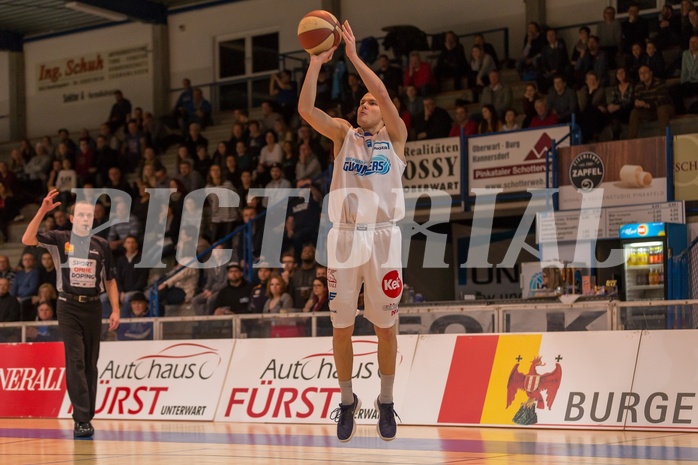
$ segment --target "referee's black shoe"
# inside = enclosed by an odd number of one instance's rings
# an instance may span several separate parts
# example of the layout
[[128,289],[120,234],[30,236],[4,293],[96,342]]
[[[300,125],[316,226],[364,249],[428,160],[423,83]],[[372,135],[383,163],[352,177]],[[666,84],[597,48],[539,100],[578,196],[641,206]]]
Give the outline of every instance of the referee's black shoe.
[[94,434],[94,429],[90,422],[75,422],[74,431],[74,438],[91,438]]

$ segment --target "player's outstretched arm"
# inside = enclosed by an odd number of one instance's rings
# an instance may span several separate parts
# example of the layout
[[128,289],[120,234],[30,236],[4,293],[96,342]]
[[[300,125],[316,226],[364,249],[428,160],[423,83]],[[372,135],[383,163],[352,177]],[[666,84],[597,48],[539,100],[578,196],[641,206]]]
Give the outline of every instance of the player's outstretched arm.
[[351,128],[347,121],[337,118],[333,118],[323,111],[315,107],[315,103],[317,91],[317,82],[321,67],[331,59],[336,47],[317,55],[311,55],[309,67],[300,93],[298,107],[299,114],[305,120],[317,131],[330,139],[335,143],[335,147],[341,147],[346,132]]
[[59,195],[59,191],[55,189],[52,189],[43,200],[42,203],[34,217],[30,222],[22,237],[22,244],[29,246],[34,246],[38,245],[37,233],[45,215],[57,207],[61,205],[61,202],[54,202],[55,198]]
[[[403,147],[408,135],[406,127],[390,97],[388,92],[384,84],[372,69],[371,69],[362,61],[358,55],[356,47],[356,40],[348,21],[345,21],[342,27],[342,32],[346,47],[346,55],[355,67],[360,77],[367,89],[374,97],[380,108],[386,128],[393,144],[398,144]],[[401,149],[397,154],[403,153]]]

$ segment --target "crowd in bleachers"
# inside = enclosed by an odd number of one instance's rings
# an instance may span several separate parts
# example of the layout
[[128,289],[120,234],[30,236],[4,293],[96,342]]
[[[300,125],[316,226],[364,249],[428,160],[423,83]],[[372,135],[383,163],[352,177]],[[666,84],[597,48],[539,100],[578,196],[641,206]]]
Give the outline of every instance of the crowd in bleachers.
[[[268,100],[262,104],[260,118],[252,119],[246,109],[234,110],[229,139],[210,141],[204,134],[214,123],[211,105],[187,78],[171,113],[157,117],[133,104],[118,90],[112,108],[94,140],[86,128],[75,141],[67,129],[59,129],[57,139],[46,136],[34,145],[25,139],[10,153],[9,162],[0,162],[0,235],[7,242],[10,223],[23,220],[22,207],[39,201],[52,188],[60,190],[61,207],[46,218],[41,228],[70,230],[69,210],[74,200],[73,187],[122,189],[132,200],[131,206],[101,196],[95,208],[94,227],[106,223],[112,209],[131,218],[97,233],[107,240],[116,258],[122,317],[164,316],[169,305],[191,304],[192,314],[203,315],[277,313],[293,309],[328,311],[327,271],[314,260],[322,203],[327,187],[319,176],[333,163],[333,144],[300,119],[296,110],[299,85],[287,69],[270,78]],[[579,39],[570,50],[555,30],[530,23],[517,59],[502,61],[483,35],[475,34],[468,56],[457,35],[450,31],[434,37],[437,54],[425,60],[419,51],[394,45],[394,59],[367,47],[363,58],[373,66],[391,94],[413,140],[488,133],[569,122],[574,116],[586,141],[597,140],[606,128],[618,140],[627,124],[627,137],[636,137],[641,121],[658,120],[664,127],[675,114],[695,111],[698,83],[698,12],[690,1],[682,1],[680,11],[665,6],[656,24],[641,18],[635,5],[629,7],[627,21],[617,21],[614,8],[606,7],[593,35],[589,26],[579,28]],[[232,262],[202,271],[190,267],[158,282],[161,306],[147,310],[148,292],[163,270],[138,269],[149,207],[149,188],[174,188],[168,207],[159,220],[165,223],[164,257],[173,268],[177,248],[194,241],[199,252],[227,236],[240,225],[251,223],[251,257],[262,264],[252,282],[245,281],[244,242],[238,234],[223,245],[234,249]],[[40,248],[27,248],[16,268],[0,255],[0,322],[50,319],[55,305],[55,267],[50,255]],[[283,237],[282,270],[265,266],[260,256],[267,199],[249,198],[248,191],[253,188],[311,188],[309,203],[299,198],[290,200]],[[340,52],[330,66],[323,67],[318,83],[316,106],[355,125],[357,104],[366,91],[357,75],[348,70]],[[183,215],[196,207],[185,196],[205,186],[228,189],[240,195],[240,207],[222,207],[215,196],[209,196],[202,217],[199,238],[191,227],[180,228]],[[252,335],[278,336],[308,334],[307,320],[288,325],[247,323],[244,330]],[[122,329],[117,336],[127,339],[152,339],[152,327],[145,323]],[[512,86],[501,78],[507,68],[515,68],[523,85]],[[458,94],[450,108],[438,107],[435,96]],[[175,164],[162,162],[170,147],[176,148]],[[213,327],[203,324],[195,332],[205,337]],[[38,331],[45,338],[56,337],[49,331]],[[521,95],[514,95],[514,87],[523,89]],[[111,311],[104,299],[105,317]],[[668,88],[665,79],[676,82]]]

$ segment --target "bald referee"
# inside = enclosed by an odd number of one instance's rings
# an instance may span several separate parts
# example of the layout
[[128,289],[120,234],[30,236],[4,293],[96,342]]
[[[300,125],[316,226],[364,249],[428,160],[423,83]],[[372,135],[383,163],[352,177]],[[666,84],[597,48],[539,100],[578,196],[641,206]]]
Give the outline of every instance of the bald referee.
[[114,330],[118,327],[120,319],[118,295],[113,258],[107,240],[91,234],[94,212],[94,206],[87,202],[77,202],[70,218],[73,225],[72,231],[50,231],[38,234],[39,227],[45,215],[59,206],[61,202],[54,202],[59,193],[55,188],[44,199],[37,213],[28,226],[22,238],[23,244],[30,246],[40,245],[48,250],[57,266],[62,264],[57,275],[56,287],[59,293],[57,308],[58,324],[65,348],[67,390],[73,407],[74,438],[92,438],[94,431],[91,421],[95,414],[96,394],[98,383],[97,361],[99,356],[102,312],[99,295],[106,290],[112,309],[109,319],[109,329]]

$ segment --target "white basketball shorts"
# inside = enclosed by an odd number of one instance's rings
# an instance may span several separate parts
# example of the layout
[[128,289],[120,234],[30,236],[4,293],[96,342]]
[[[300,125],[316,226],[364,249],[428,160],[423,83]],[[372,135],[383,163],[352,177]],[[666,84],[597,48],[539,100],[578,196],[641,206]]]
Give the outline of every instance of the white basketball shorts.
[[400,229],[393,223],[380,223],[378,224],[335,224],[328,234],[328,266],[327,275],[329,291],[329,305],[333,326],[337,328],[345,328],[354,324],[357,313],[357,303],[362,283],[364,284],[364,317],[380,328],[391,328],[398,319],[398,307],[403,290],[401,257],[402,238]]

